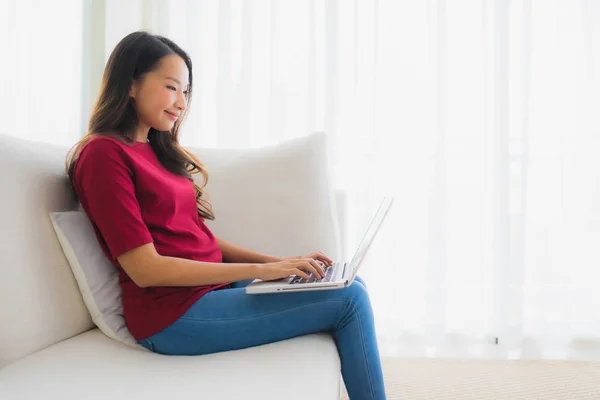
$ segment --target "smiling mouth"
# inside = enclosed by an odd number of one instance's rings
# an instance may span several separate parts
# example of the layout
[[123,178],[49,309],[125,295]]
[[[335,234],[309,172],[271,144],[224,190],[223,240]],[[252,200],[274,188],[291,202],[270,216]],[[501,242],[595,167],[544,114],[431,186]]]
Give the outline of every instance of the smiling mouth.
[[171,119],[175,120],[179,118],[179,116],[168,111],[165,111],[169,116]]

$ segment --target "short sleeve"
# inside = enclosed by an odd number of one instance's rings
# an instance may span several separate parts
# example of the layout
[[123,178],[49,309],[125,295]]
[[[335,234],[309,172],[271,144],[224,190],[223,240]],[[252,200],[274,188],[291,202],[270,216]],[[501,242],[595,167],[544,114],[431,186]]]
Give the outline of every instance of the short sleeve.
[[133,249],[153,241],[152,236],[142,218],[140,207],[135,194],[134,175],[124,149],[110,139],[98,138],[87,143],[84,147],[76,164],[73,180],[75,190],[84,210],[94,225],[100,242],[104,242],[114,264],[119,256]]

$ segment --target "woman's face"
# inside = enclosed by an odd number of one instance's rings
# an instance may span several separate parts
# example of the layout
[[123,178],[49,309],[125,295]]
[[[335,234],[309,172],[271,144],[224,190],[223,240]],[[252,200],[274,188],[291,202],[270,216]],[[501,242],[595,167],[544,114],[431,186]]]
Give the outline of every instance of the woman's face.
[[187,109],[187,103],[186,96],[188,88],[188,83],[189,72],[183,59],[177,55],[170,55],[162,58],[157,69],[148,73],[133,83],[130,94],[134,101],[138,116],[139,125],[136,134],[136,139],[145,139],[150,128],[162,131],[169,131],[183,112]]

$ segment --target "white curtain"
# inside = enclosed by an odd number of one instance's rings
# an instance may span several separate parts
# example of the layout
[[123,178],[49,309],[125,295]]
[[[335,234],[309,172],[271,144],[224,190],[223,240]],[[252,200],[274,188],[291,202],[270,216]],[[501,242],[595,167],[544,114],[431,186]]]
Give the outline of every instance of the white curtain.
[[82,56],[83,2],[79,0],[61,0],[57,1],[35,0],[0,0],[0,133],[35,140],[45,141],[64,145],[71,144],[81,135],[82,119]]
[[[600,345],[600,275],[596,249],[600,249],[600,145],[598,113],[600,106],[600,2],[593,0],[306,0],[180,0],[129,1],[105,0],[91,12],[92,20],[105,24],[93,43],[102,43],[104,58],[93,62],[102,66],[115,44],[129,32],[143,28],[170,37],[191,54],[194,65],[194,99],[181,141],[185,145],[224,147],[256,147],[323,130],[329,135],[337,187],[348,192],[348,254],[349,258],[383,194],[393,195],[396,201],[361,271],[369,286],[383,349],[409,348],[417,355],[442,353],[445,346],[493,345],[510,353],[526,345],[532,356],[555,353],[559,348],[574,352],[588,345]],[[91,89],[99,78],[90,73]]]

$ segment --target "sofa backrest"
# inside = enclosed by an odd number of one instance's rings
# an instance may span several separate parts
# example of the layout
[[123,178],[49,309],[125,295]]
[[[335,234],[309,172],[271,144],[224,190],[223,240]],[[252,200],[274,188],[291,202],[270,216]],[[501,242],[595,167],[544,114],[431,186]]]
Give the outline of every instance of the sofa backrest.
[[331,179],[333,175],[329,164],[327,136],[320,131],[305,136],[285,141],[276,145],[244,150],[189,148],[202,162],[208,170],[209,178],[206,189],[216,215],[215,221],[205,221],[212,232],[239,245],[259,252],[278,256],[303,255],[319,250],[338,260],[343,254],[340,231],[339,214],[344,208],[339,209],[336,200],[344,197],[335,192]]
[[[68,147],[31,142],[0,134],[0,183],[2,190],[0,205],[0,292],[2,296],[0,306],[0,367],[53,344],[84,332],[94,327],[68,263],[52,226],[49,213],[78,209],[78,202],[70,190],[64,167]],[[217,220],[207,222],[213,232],[242,246],[274,255],[286,255],[321,250],[336,259],[344,254],[339,229],[345,219],[344,196],[342,192],[334,193],[327,174],[325,134],[314,135],[274,147],[250,150],[225,150],[190,148],[209,169],[208,192],[212,198]]]
[[55,234],[49,216],[49,212],[77,209],[77,204],[69,189],[63,166],[68,148],[37,143],[0,135],[0,185],[2,192],[0,203],[0,291],[1,295],[0,312],[0,367],[29,354],[92,328],[93,324],[82,299],[75,280]]

